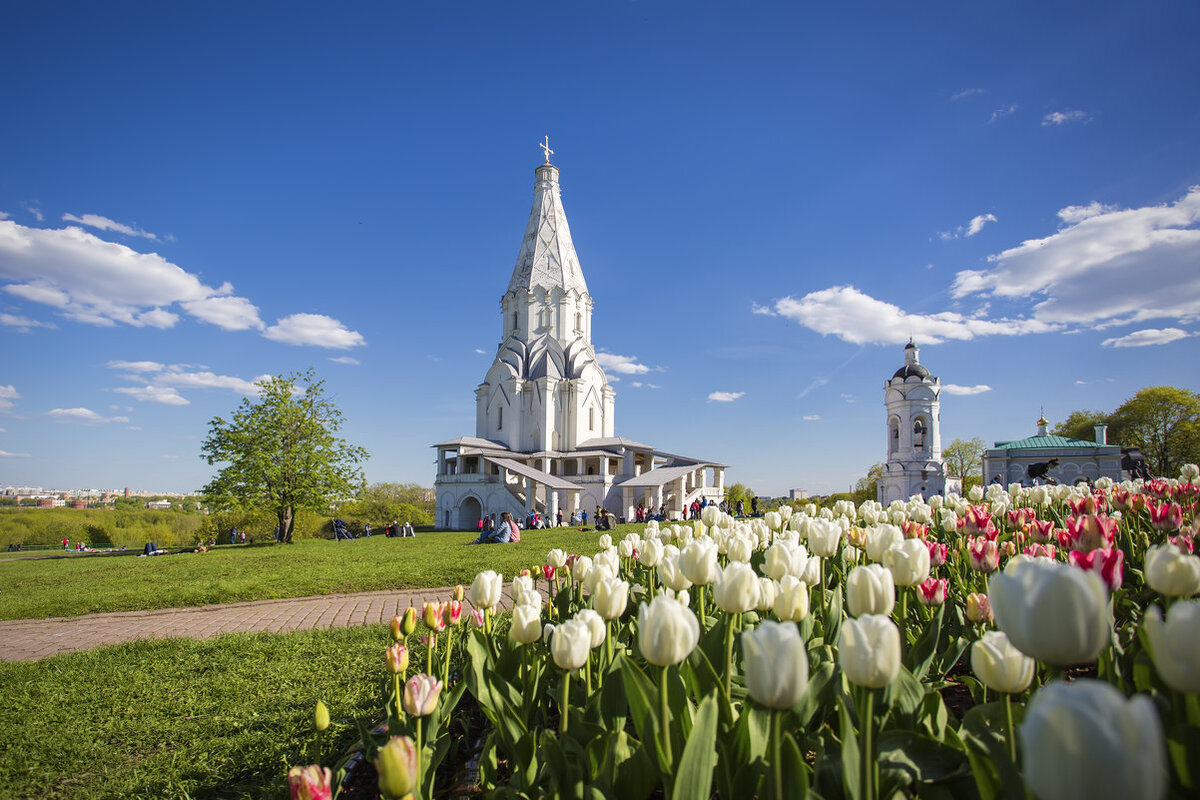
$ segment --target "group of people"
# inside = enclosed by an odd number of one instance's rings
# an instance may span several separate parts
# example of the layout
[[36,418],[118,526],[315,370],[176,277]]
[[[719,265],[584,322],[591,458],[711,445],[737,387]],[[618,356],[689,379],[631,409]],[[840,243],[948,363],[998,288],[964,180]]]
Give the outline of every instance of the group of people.
[[[410,522],[406,521],[402,524],[395,520],[384,526],[384,533],[386,537],[415,538],[415,531]],[[346,521],[339,518],[333,521],[335,540],[352,540],[356,538],[355,534],[351,531]],[[370,523],[364,523],[362,534],[363,538],[371,538],[371,528]]]
[[520,541],[520,528],[509,512],[502,512],[497,523],[489,514],[480,521],[480,536],[469,544],[506,543],[515,543]]

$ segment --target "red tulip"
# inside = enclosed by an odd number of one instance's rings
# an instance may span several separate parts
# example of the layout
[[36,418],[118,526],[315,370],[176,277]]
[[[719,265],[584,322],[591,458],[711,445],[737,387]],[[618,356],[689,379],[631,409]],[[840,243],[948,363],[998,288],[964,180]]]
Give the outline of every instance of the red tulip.
[[968,554],[971,568],[978,571],[989,572],[996,570],[999,564],[999,551],[996,541],[981,537],[970,539],[968,543]]
[[1034,542],[1041,544],[1051,541],[1053,537],[1054,525],[1053,521],[1049,520],[1043,521],[1034,519],[1030,523],[1030,534]]
[[332,777],[329,769],[318,765],[311,765],[304,767],[294,767],[289,770],[287,777],[292,800],[329,800],[332,796]]
[[922,605],[929,606],[937,606],[941,605],[945,602],[948,583],[947,579],[937,579],[930,577],[918,585],[918,598]]
[[958,520],[958,528],[960,532],[969,537],[981,535],[990,540],[995,540],[999,534],[990,514],[989,506],[985,505],[969,506],[967,510]]
[[1123,578],[1123,570],[1124,552],[1119,549],[1100,548],[1088,552],[1072,551],[1069,555],[1070,563],[1082,569],[1096,573],[1104,582],[1111,592],[1122,586]]
[[1096,549],[1111,548],[1115,540],[1118,527],[1118,521],[1110,518],[1105,514],[1096,514],[1092,515],[1068,516],[1066,522],[1067,530],[1059,533],[1059,542],[1065,548],[1087,552]]
[[1177,531],[1183,526],[1183,513],[1182,506],[1177,503],[1161,503],[1157,504],[1146,504],[1152,527],[1160,531]]
[[447,626],[457,626],[462,622],[463,604],[457,600],[451,600],[444,604],[444,621]]
[[948,549],[947,545],[931,541],[925,541],[930,553],[930,563],[931,567],[945,564],[948,556]]
[[1039,544],[1031,545],[1025,548],[1023,552],[1032,557],[1042,557],[1055,560],[1057,551],[1055,546],[1051,544]]

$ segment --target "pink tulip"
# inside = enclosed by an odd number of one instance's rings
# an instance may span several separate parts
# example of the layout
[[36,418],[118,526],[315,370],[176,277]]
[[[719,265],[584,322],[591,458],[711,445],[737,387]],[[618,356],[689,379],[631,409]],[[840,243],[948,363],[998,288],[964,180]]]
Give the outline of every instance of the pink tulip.
[[404,645],[396,643],[386,649],[386,660],[389,671],[393,674],[402,674],[406,672],[409,664],[409,649]]
[[1161,499],[1165,499],[1170,497],[1172,493],[1172,486],[1170,482],[1161,478],[1156,478],[1143,483],[1143,491],[1148,494],[1152,495]]
[[1107,502],[1103,496],[1089,495],[1089,496],[1069,501],[1069,505],[1073,514],[1078,515],[1094,515],[1107,510]]
[[447,626],[458,626],[462,621],[463,605],[461,601],[455,600],[451,600],[444,604],[443,608],[444,610],[444,621]]
[[1168,541],[1183,553],[1191,555],[1194,551],[1194,541],[1192,536],[1184,534],[1177,536],[1169,537]]
[[446,621],[445,617],[442,613],[442,603],[426,603],[422,612],[425,622],[425,627],[436,633],[446,630]]
[[981,536],[977,538],[970,539],[968,543],[968,555],[971,568],[977,571],[988,572],[996,570],[999,564],[999,550],[996,542]]
[[995,525],[990,514],[989,506],[985,505],[969,506],[966,512],[958,521],[958,528],[960,532],[969,537],[980,535],[989,540],[995,540],[999,534],[999,530]]
[[1110,518],[1105,514],[1068,516],[1066,521],[1067,529],[1058,535],[1059,541],[1064,548],[1086,552],[1096,549],[1109,548],[1113,546],[1118,528],[1118,521]]
[[404,636],[402,627],[403,623],[403,618],[400,614],[393,617],[391,624],[391,633],[394,640],[398,641]]
[[332,777],[329,769],[318,765],[311,765],[304,767],[294,767],[289,770],[287,777],[292,800],[329,800],[332,796]]
[[1085,553],[1078,551],[1069,552],[1070,563],[1082,569],[1096,573],[1104,582],[1110,591],[1114,591],[1122,586],[1123,578],[1123,570],[1124,552],[1119,549],[1108,549],[1100,548]]
[[545,580],[550,581],[554,579],[556,573],[556,569],[552,566],[547,564],[542,566],[541,569]]
[[929,526],[906,519],[900,525],[903,534],[906,539],[911,539],[915,538],[925,540],[929,531]]
[[1021,509],[1007,511],[1007,517],[1009,526],[1017,530],[1023,530],[1034,521],[1036,520],[1036,512],[1028,508],[1019,508]]
[[1137,492],[1124,489],[1120,487],[1114,487],[1111,497],[1111,503],[1114,508],[1125,513],[1135,512],[1145,507],[1145,497]]
[[948,583],[947,579],[937,579],[930,577],[918,585],[918,599],[922,605],[929,606],[940,606],[945,602]]
[[983,593],[971,593],[967,595],[966,611],[966,615],[971,622],[978,623],[989,623],[993,621],[993,614],[989,599],[987,595]]
[[1051,544],[1034,544],[1025,548],[1023,552],[1027,555],[1036,558],[1040,557],[1055,560],[1057,551],[1055,546]]
[[931,567],[941,566],[946,563],[948,553],[948,549],[947,545],[927,540],[926,544],[929,550]]
[[1001,548],[1006,557],[1011,557],[1017,554],[1017,545],[1013,540],[1009,540],[1002,543]]
[[1182,506],[1177,503],[1161,503],[1157,504],[1147,504],[1151,524],[1157,531],[1178,531],[1183,525],[1183,513]]
[[1029,524],[1031,538],[1037,543],[1042,544],[1049,542],[1053,539],[1054,531],[1054,523],[1050,520],[1043,521],[1034,519]]
[[484,610],[476,608],[472,611],[471,618],[474,625],[479,628],[483,628],[485,624],[485,619]]
[[403,704],[405,710],[409,715],[417,717],[427,716],[432,713],[437,704],[442,687],[442,682],[427,674],[422,673],[413,676],[406,682],[404,691]]

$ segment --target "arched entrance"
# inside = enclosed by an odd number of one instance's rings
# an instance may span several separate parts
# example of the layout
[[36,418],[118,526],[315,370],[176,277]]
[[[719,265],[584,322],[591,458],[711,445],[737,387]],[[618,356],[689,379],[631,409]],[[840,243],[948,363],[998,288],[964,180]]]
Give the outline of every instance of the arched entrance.
[[482,511],[480,503],[474,496],[468,496],[461,501],[458,511],[458,529],[462,530],[475,531],[478,529],[478,524],[482,516]]

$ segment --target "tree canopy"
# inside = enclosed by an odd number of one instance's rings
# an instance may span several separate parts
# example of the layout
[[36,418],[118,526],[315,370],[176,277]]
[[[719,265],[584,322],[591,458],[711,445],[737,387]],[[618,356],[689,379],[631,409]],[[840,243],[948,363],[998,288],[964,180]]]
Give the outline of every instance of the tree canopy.
[[264,378],[257,382],[258,399],[245,398],[229,420],[217,416],[209,422],[209,433],[202,445],[202,457],[210,464],[227,464],[202,490],[207,502],[217,509],[264,509],[277,518],[282,541],[291,542],[297,509],[327,512],[332,503],[355,496],[366,483],[358,466],[368,455],[362,447],[350,445],[336,435],[343,420],[340,410],[324,396],[324,383],[311,371]]
[[433,524],[434,506],[432,491],[417,484],[374,483],[360,492],[355,502],[342,508],[341,512],[348,520],[352,517],[376,525],[384,525],[393,521],[406,521],[418,526]]
[[883,474],[884,464],[876,463],[869,468],[866,475],[859,478],[855,485],[852,497],[856,505],[860,505],[867,500],[875,500],[877,496],[877,485]]
[[1095,425],[1100,424],[1105,424],[1109,422],[1109,415],[1102,411],[1088,410],[1078,410],[1072,412],[1066,419],[1056,424],[1051,431],[1052,434],[1070,438],[1089,441],[1095,438]]
[[969,478],[982,475],[982,458],[987,447],[983,440],[977,437],[967,440],[956,438],[943,448],[942,455],[946,466],[947,474],[961,479],[965,482]]

